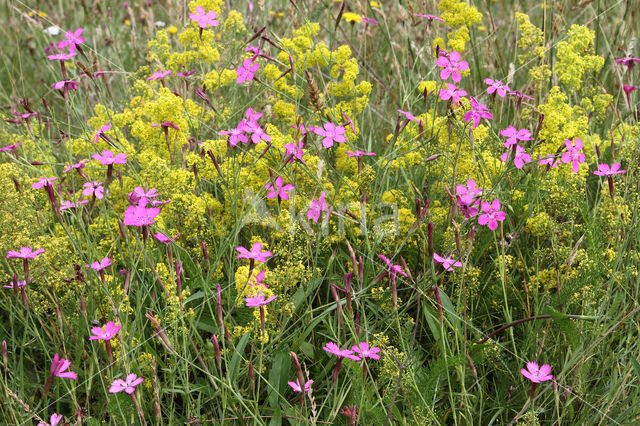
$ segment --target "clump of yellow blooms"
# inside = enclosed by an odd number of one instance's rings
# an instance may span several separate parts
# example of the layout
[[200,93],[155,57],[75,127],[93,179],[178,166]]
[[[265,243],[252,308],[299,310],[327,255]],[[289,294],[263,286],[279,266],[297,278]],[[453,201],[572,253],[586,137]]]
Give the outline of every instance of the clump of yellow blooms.
[[[468,2],[461,0],[441,0],[438,4],[438,8],[442,13],[441,17],[449,27],[454,30],[447,35],[447,42],[448,50],[453,50],[463,52],[466,44],[470,40],[469,31],[469,26],[481,23],[482,15],[475,6],[471,6]],[[440,44],[436,41],[434,44]]]
[[546,51],[544,35],[543,31],[531,23],[528,15],[518,12],[515,14],[518,24],[518,29],[521,35],[518,39],[517,45],[520,50],[518,60],[520,64],[537,64],[534,66],[528,67],[530,76],[538,86],[545,81],[551,76],[551,71],[545,63],[545,59]]
[[581,87],[584,74],[588,72],[597,72],[604,64],[604,58],[594,54],[594,48],[593,44],[595,37],[595,33],[587,27],[573,24],[568,31],[568,40],[559,42],[556,47],[556,55],[557,61],[555,69],[561,84],[565,85],[568,90],[576,90]]

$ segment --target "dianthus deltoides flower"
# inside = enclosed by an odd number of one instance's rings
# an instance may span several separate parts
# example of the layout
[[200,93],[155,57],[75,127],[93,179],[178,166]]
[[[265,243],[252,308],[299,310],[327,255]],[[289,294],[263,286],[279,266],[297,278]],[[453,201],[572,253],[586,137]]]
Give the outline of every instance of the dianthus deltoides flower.
[[114,380],[111,385],[109,391],[111,393],[118,393],[123,391],[130,395],[135,391],[137,385],[139,385],[144,379],[141,377],[137,377],[136,373],[131,373],[127,375],[125,380],[119,379]]
[[332,342],[329,342],[322,348],[327,352],[336,356],[337,356],[337,361],[333,372],[332,379],[332,386],[335,385],[336,380],[340,370],[343,357],[344,358],[348,358],[357,361],[361,361],[361,358],[354,354],[353,350],[345,349],[340,349],[336,343]]
[[142,199],[138,205],[128,207],[124,214],[124,224],[128,226],[148,226],[155,223],[155,218],[160,213],[161,209],[157,207],[146,208],[148,202],[146,199]]

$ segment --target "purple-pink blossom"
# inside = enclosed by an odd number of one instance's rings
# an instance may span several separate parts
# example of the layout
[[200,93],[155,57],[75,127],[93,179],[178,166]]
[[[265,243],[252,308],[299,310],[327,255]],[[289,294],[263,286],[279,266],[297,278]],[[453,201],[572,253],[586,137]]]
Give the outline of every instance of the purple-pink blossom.
[[156,234],[153,234],[153,237],[160,242],[167,245],[176,240],[180,235],[180,233],[179,233],[175,236],[173,238],[169,238],[161,232],[157,232]]
[[249,259],[254,260],[260,262],[266,262],[267,258],[272,257],[272,252],[268,251],[262,251],[262,246],[263,246],[261,242],[255,242],[252,247],[250,251],[245,248],[241,246],[236,247],[236,249],[240,254],[236,255],[238,259]]
[[86,268],[90,268],[98,272],[112,265],[112,261],[109,257],[105,257],[100,261],[95,261],[90,264],[86,264],[85,266]]
[[142,200],[137,206],[129,206],[124,213],[124,225],[131,226],[147,226],[155,223],[155,217],[159,214],[161,209],[158,207],[146,208],[147,200]]
[[450,257],[446,257],[446,258],[441,256],[434,252],[433,257],[434,263],[436,263],[441,264],[444,270],[449,272],[454,271],[453,267],[458,267],[458,268],[463,266],[461,262],[457,261]]
[[249,307],[262,307],[267,304],[276,299],[278,297],[276,296],[272,296],[267,299],[265,299],[265,295],[263,293],[259,293],[258,295],[253,297],[245,298],[246,306]]
[[497,92],[498,96],[505,98],[507,93],[511,90],[507,85],[498,80],[493,80],[489,78],[484,79],[484,83],[488,85],[487,89],[487,93],[490,94]]
[[299,142],[292,142],[288,144],[283,144],[283,146],[286,150],[286,157],[288,158],[287,162],[291,164],[294,160],[294,158],[297,159],[304,164],[306,164],[303,158],[304,153],[303,146],[303,142],[301,141]]
[[47,423],[39,422],[37,426],[58,426],[58,425],[62,420],[64,415],[55,413],[50,416],[50,419],[48,425]]
[[92,335],[90,336],[89,340],[109,340],[113,338],[118,332],[121,328],[121,324],[116,324],[112,321],[110,321],[105,324],[104,329],[100,327],[93,327],[91,331]]
[[91,157],[99,161],[103,165],[126,164],[128,156],[127,154],[121,153],[115,155],[112,151],[108,150],[104,150],[99,154],[95,154]]
[[333,146],[334,142],[341,143],[347,142],[345,136],[346,130],[343,126],[337,125],[334,122],[324,123],[323,127],[315,127],[312,131],[318,135],[323,137],[322,143],[323,147],[328,148]]
[[460,184],[456,186],[457,201],[461,214],[468,218],[475,216],[478,212],[478,208],[473,207],[481,202],[477,199],[481,194],[483,189],[476,187],[476,183],[473,179],[469,179],[466,184],[467,186]]
[[545,381],[549,381],[553,379],[553,375],[551,375],[551,366],[547,364],[543,364],[540,368],[536,362],[529,362],[526,364],[526,368],[521,369],[521,374],[530,380],[534,383],[540,383]]
[[471,97],[471,110],[465,113],[464,118],[465,122],[472,120],[473,122],[473,128],[476,128],[479,124],[481,118],[492,119],[493,115],[489,111],[489,110],[485,104],[481,104],[473,97]]
[[132,394],[135,390],[137,385],[138,385],[143,381],[143,377],[137,377],[137,375],[133,373],[126,375],[125,380],[119,379],[114,380],[111,385],[109,391],[111,393],[118,393],[124,390],[128,394]]
[[506,214],[501,210],[501,204],[499,200],[495,199],[491,204],[487,202],[482,202],[481,206],[483,213],[479,215],[478,220],[479,225],[487,225],[491,231],[496,230],[498,225],[497,222],[499,221],[501,222],[505,220]]
[[567,151],[563,153],[561,159],[564,164],[572,163],[572,170],[574,173],[578,173],[580,166],[580,164],[585,162],[585,155],[580,152],[583,147],[583,143],[580,138],[576,138],[573,145],[570,140],[565,140],[565,144]]
[[83,188],[84,188],[82,192],[83,196],[88,197],[94,195],[98,199],[103,199],[104,193],[104,188],[101,182],[92,181],[94,182],[87,182],[83,184]]
[[626,173],[626,170],[619,170],[622,164],[618,163],[614,163],[610,166],[607,164],[598,164],[598,170],[592,172],[596,175],[603,176],[609,176]]
[[75,48],[76,46],[85,42],[85,40],[82,34],[84,30],[81,26],[74,31],[67,31],[64,35],[66,40],[61,40],[57,45],[58,49],[62,49],[67,46],[72,46]]
[[383,260],[386,264],[388,269],[388,271],[387,271],[392,282],[393,283],[395,284],[397,274],[399,274],[405,277],[409,276],[402,270],[402,269],[401,265],[394,265],[390,260],[390,259],[385,256],[379,253],[378,257]]
[[327,211],[328,204],[325,201],[325,195],[326,195],[325,191],[322,191],[318,199],[312,199],[309,209],[307,213],[307,218],[317,223],[320,217],[322,211]]
[[447,80],[451,76],[453,82],[458,83],[461,79],[461,75],[460,71],[464,71],[469,69],[469,64],[465,61],[460,61],[461,57],[460,53],[456,51],[452,51],[448,57],[444,56],[440,56],[437,60],[437,65],[442,68],[443,68],[440,72],[440,78],[443,80]]
[[219,25],[217,19],[217,13],[213,10],[206,12],[202,6],[196,6],[196,12],[189,15],[190,19],[198,24],[200,28],[204,29],[210,26],[214,27]]
[[40,178],[37,182],[32,184],[32,189],[40,189],[44,187],[51,187],[53,186],[53,182],[57,180],[57,177],[49,177],[45,178]]
[[[531,158],[529,154],[525,152],[525,148],[521,147],[520,145],[516,145],[515,148],[514,164],[517,169],[522,169],[525,163],[531,162]],[[503,162],[507,162],[510,156],[513,152],[512,150],[502,153],[501,159]]]
[[10,250],[5,257],[10,258],[35,259],[39,255],[46,251],[43,249],[38,249],[34,251],[32,247],[22,247],[17,251]]
[[370,347],[369,343],[365,342],[361,342],[357,345],[352,346],[352,350],[363,360],[366,358],[376,359],[376,360],[380,359],[380,355],[377,354],[382,350],[377,347]]
[[63,80],[52,84],[51,86],[53,89],[60,90],[66,89],[67,90],[77,90],[77,86],[79,83],[79,81],[69,80]]
[[259,63],[249,58],[243,61],[243,62],[236,70],[237,77],[236,82],[239,84],[245,83],[244,82],[253,80],[255,73],[260,67]]
[[58,354],[56,353],[53,358],[50,370],[50,376],[56,376],[62,378],[66,378],[74,380],[77,379],[77,374],[72,371],[67,371],[71,365],[71,362],[63,358],[60,358]]
[[265,188],[269,191],[267,195],[268,199],[277,197],[284,200],[289,200],[289,194],[290,193],[286,192],[291,190],[295,187],[294,184],[289,184],[283,185],[283,178],[279,175],[275,180],[275,186],[270,183],[265,184]]
[[157,71],[151,76],[146,79],[149,81],[158,80],[160,79],[161,80],[168,76],[168,75],[172,74],[172,70],[169,70],[165,71]]
[[[299,383],[300,382],[297,378],[295,382],[291,381],[287,382],[292,388],[294,392],[302,392],[302,389]],[[314,380],[308,380],[304,385],[304,391],[305,393],[310,391],[311,390],[311,386],[314,382]]]
[[243,143],[248,143],[248,137],[244,133],[247,129],[247,123],[245,120],[241,120],[235,129],[219,131],[219,135],[229,135],[229,145],[233,147],[237,145],[239,141]]
[[344,349],[340,349],[336,343],[332,342],[327,342],[323,348],[327,352],[336,356],[340,359],[341,358],[348,358],[360,362],[361,358],[354,354],[354,350]]
[[532,139],[531,134],[529,130],[524,128],[519,130],[512,126],[510,126],[505,129],[499,132],[500,135],[507,138],[506,142],[504,144],[505,147],[508,148],[512,147],[513,145],[517,145],[519,140],[522,141],[528,141]]
[[440,96],[442,100],[451,100],[454,105],[458,105],[459,100],[463,97],[467,95],[467,92],[463,90],[457,88],[455,84],[446,83],[446,89],[440,89]]
[[376,153],[374,152],[369,152],[358,150],[354,151],[348,151],[344,152],[346,153],[348,157],[353,157],[372,156],[376,156]]

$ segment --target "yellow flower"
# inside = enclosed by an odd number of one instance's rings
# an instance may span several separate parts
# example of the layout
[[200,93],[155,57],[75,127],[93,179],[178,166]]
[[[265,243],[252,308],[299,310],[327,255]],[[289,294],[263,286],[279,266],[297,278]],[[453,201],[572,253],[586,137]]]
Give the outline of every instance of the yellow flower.
[[362,17],[359,15],[355,13],[350,12],[347,12],[343,13],[343,18],[348,22],[360,22],[362,21]]
[[177,34],[178,30],[177,27],[172,25],[168,29],[168,33],[172,35],[173,35]]

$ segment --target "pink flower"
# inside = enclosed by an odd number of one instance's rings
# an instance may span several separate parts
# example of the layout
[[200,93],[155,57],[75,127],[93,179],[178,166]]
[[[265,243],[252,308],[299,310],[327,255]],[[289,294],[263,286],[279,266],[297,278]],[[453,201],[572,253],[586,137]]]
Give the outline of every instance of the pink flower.
[[55,177],[52,177],[48,178],[40,178],[37,183],[32,184],[32,188],[35,189],[40,189],[44,187],[51,187],[53,186],[53,182],[57,180],[57,178]]
[[313,132],[320,136],[323,136],[324,138],[322,142],[323,147],[328,148],[333,146],[334,142],[341,143],[347,142],[345,137],[346,129],[342,126],[337,125],[331,122],[330,122],[324,124],[323,128],[317,127],[313,129]]
[[145,200],[136,206],[129,206],[126,210],[124,214],[124,225],[131,226],[147,226],[156,223],[154,219],[160,212],[160,208],[156,207],[146,208],[147,201]]
[[519,98],[519,100],[526,99],[533,101],[535,100],[534,98],[527,95],[517,90],[515,90],[510,92],[507,94],[515,96]]
[[60,211],[69,210],[67,209],[77,208],[88,203],[88,200],[83,200],[74,202],[69,200],[65,200],[67,201],[62,201],[60,205]]
[[0,147],[0,152],[9,152],[17,150],[15,149],[22,145],[22,143],[17,143],[11,145],[5,146],[1,148]]
[[610,166],[607,164],[598,164],[598,170],[594,171],[594,175],[605,176],[609,176],[626,173],[626,170],[619,170],[622,164],[618,163],[614,163]]
[[72,371],[65,371],[71,366],[71,362],[63,358],[60,358],[56,352],[52,361],[50,372],[50,376],[56,376],[62,378],[66,378],[74,380],[77,379],[77,374]]
[[8,251],[6,258],[14,258],[31,259],[35,259],[39,255],[45,252],[44,248],[33,251],[32,247],[21,247],[19,251]]
[[486,84],[490,86],[486,89],[488,94],[492,94],[497,91],[498,96],[505,98],[507,92],[510,91],[510,87],[497,80],[493,80],[487,77],[484,81],[485,85]]
[[86,197],[93,195],[98,199],[103,199],[104,193],[104,188],[101,182],[92,181],[94,182],[87,182],[83,184],[83,188],[86,188],[81,193]]
[[322,212],[327,210],[328,205],[325,201],[325,191],[322,191],[318,200],[312,199],[309,209],[307,213],[307,216],[309,220],[313,219],[314,223],[317,223]]
[[438,21],[445,22],[444,19],[440,18],[440,17],[428,14],[414,14],[415,17],[419,17],[428,19],[429,23],[435,20]]
[[248,108],[245,112],[245,118],[248,123],[257,123],[257,122],[263,115],[262,113],[254,111],[252,108]]
[[[289,381],[288,383],[292,388],[294,392],[302,392],[302,390],[298,379],[296,379],[296,382]],[[311,386],[314,382],[314,380],[308,380],[304,385],[304,391],[305,393],[310,391],[311,390]]]
[[450,75],[452,79],[456,84],[461,80],[461,76],[460,71],[464,71],[470,68],[466,61],[460,61],[461,57],[460,53],[456,51],[452,51],[448,57],[440,56],[437,61],[437,65],[442,68],[443,68],[440,72],[440,78],[443,80],[447,80]]
[[128,156],[124,153],[120,153],[114,156],[113,152],[109,150],[103,150],[101,154],[95,154],[91,157],[99,161],[103,165],[126,164]]
[[357,353],[358,356],[363,360],[366,358],[376,359],[376,360],[380,359],[379,353],[381,349],[377,347],[370,347],[369,343],[365,342],[362,342],[357,345],[352,346],[352,350]]
[[138,378],[136,374],[132,373],[127,375],[125,380],[119,379],[114,380],[111,385],[109,391],[111,393],[118,393],[124,390],[128,394],[132,394],[135,390],[136,386],[140,384],[143,380],[143,378],[139,377]]
[[627,85],[626,84],[622,86],[623,91],[628,95],[639,88],[636,88],[638,87]]
[[271,141],[271,137],[262,129],[258,123],[254,121],[249,121],[245,126],[245,131],[252,134],[251,139],[254,144],[258,144],[263,140],[268,142]]
[[199,28],[206,28],[210,26],[214,27],[220,25],[216,19],[218,14],[214,11],[209,11],[205,13],[205,9],[201,6],[196,6],[196,13],[190,13],[189,18],[199,24]]
[[111,129],[111,127],[110,120],[108,123],[100,127],[96,133],[95,134],[93,140],[94,143],[97,143],[100,137],[105,134],[105,132]]
[[422,120],[421,120],[412,114],[410,112],[398,109],[398,113],[404,115],[406,118],[407,119],[411,121],[422,122]]
[[388,270],[389,275],[392,282],[393,283],[395,283],[397,274],[399,274],[405,277],[409,276],[404,272],[402,270],[401,265],[393,265],[390,260],[385,256],[381,254],[377,255],[387,264]]
[[157,234],[153,234],[153,237],[160,242],[165,244],[167,245],[176,240],[180,235],[180,233],[179,233],[174,237],[170,239],[170,238],[159,232],[155,233]]
[[445,271],[453,272],[452,271],[454,266],[459,268],[463,266],[461,262],[460,261],[456,261],[450,257],[445,258],[441,256],[436,253],[433,254],[433,259],[435,263],[437,263],[441,264]]
[[113,338],[118,332],[121,328],[121,324],[116,324],[112,321],[105,323],[104,329],[97,327],[93,327],[91,331],[92,335],[88,340],[109,340]]
[[[529,154],[527,154],[524,148],[519,145],[516,145],[515,150],[516,150],[514,160],[514,164],[517,169],[522,169],[525,163],[531,162],[531,158]],[[502,154],[501,160],[506,163],[512,151],[507,151]]]
[[84,43],[85,41],[84,37],[81,35],[84,30],[81,26],[74,31],[69,31],[64,34],[66,39],[58,42],[57,47],[61,49],[67,46],[73,46],[75,49],[75,46]]
[[230,146],[236,146],[240,142],[244,143],[248,143],[248,137],[244,133],[247,128],[247,123],[245,120],[241,120],[236,128],[226,131],[219,131],[219,135],[229,135],[229,142]]
[[70,90],[77,90],[77,86],[79,83],[78,81],[70,80],[63,80],[52,84],[51,87],[57,90],[61,90],[65,89]]
[[156,198],[158,195],[157,189],[153,188],[148,191],[141,187],[135,187],[133,191],[128,194],[129,201],[134,204],[138,204],[144,200],[149,201],[153,198]]
[[168,76],[168,75],[172,74],[172,70],[169,70],[165,71],[157,71],[151,76],[147,78],[147,81],[158,80],[160,79],[161,80]]
[[81,170],[85,167],[86,163],[88,163],[89,160],[83,160],[79,162],[69,166],[64,169],[65,174],[66,173],[72,170],[72,169]]
[[493,118],[486,105],[478,103],[474,97],[471,97],[471,110],[465,113],[464,118],[465,122],[473,120],[473,128],[477,127],[481,118],[489,119]]
[[367,18],[369,17],[362,16],[362,22],[368,23],[371,24],[378,24],[378,21],[372,18]]
[[[17,280],[11,282],[10,285],[5,285],[2,287],[6,288],[11,289],[17,288],[18,289],[23,289],[26,285],[27,284],[26,280],[18,281]],[[31,280],[30,278],[30,282],[33,282],[32,278]]]
[[570,140],[565,140],[565,144],[567,151],[563,153],[561,159],[564,164],[572,163],[572,169],[574,173],[578,173],[580,166],[580,164],[585,162],[585,155],[580,152],[583,147],[582,139],[576,138],[573,145]]
[[179,126],[170,121],[163,121],[163,122],[151,124],[151,127],[162,127],[163,129],[168,128],[172,128],[176,130],[180,130]]
[[534,383],[539,383],[553,379],[553,375],[550,374],[551,370],[551,366],[547,364],[542,365],[540,368],[536,362],[529,362],[526,364],[526,368],[521,369],[522,376],[523,375]]
[[507,140],[503,145],[507,148],[513,147],[511,146],[518,144],[518,140],[524,141],[528,141],[532,139],[530,131],[526,129],[522,129],[518,130],[513,126],[509,126],[509,127],[505,129],[500,131],[499,134],[507,138]]
[[238,68],[236,71],[237,76],[236,80],[238,84],[242,84],[246,81],[250,81],[254,79],[254,74],[260,67],[259,63],[255,62],[251,59],[245,59],[242,64]]
[[467,92],[463,90],[458,90],[456,85],[447,83],[447,89],[440,89],[440,96],[442,100],[447,100],[451,99],[454,105],[458,105],[458,101],[463,97],[467,95]]
[[542,165],[552,165],[552,168],[556,168],[559,160],[554,162],[555,158],[554,154],[548,154],[539,158],[539,164]]
[[272,252],[268,251],[262,251],[262,242],[257,242],[253,244],[251,251],[250,251],[245,248],[241,246],[236,247],[236,249],[240,254],[236,257],[239,259],[251,259],[260,262],[266,262],[267,258],[272,256]]
[[348,151],[346,151],[347,156],[349,157],[353,157],[372,156],[376,156],[376,153],[374,152],[367,152],[359,150],[354,151],[356,152]]
[[47,58],[50,60],[57,60],[64,61],[68,60],[77,55],[77,53],[75,45],[69,45],[69,51],[68,53],[60,52],[52,55],[48,55]]
[[288,144],[283,145],[286,150],[286,157],[289,157],[288,163],[292,163],[294,160],[294,158],[297,159],[304,164],[306,164],[303,158],[304,153],[303,148],[303,142],[292,142]]
[[50,416],[50,419],[49,424],[41,422],[39,422],[37,426],[57,426],[63,418],[63,416],[64,415],[55,413]]
[[104,257],[100,262],[96,261],[92,262],[90,265],[88,264],[85,265],[86,268],[90,268],[98,272],[112,265],[112,261],[109,257]]
[[468,179],[466,187],[460,184],[456,186],[457,199],[459,208],[461,212],[465,217],[469,218],[476,215],[478,213],[478,209],[473,206],[481,202],[475,198],[480,196],[482,192],[482,189],[476,187],[476,182],[472,179]]
[[273,296],[265,300],[265,295],[261,293],[254,297],[245,298],[246,306],[249,307],[260,307],[264,306],[277,298],[277,296]]
[[360,362],[361,358],[353,354],[354,350],[344,349],[340,349],[337,344],[332,342],[328,342],[323,348],[326,352],[335,355],[339,358],[348,358]]
[[631,71],[633,67],[635,62],[640,62],[640,58],[635,58],[630,57],[626,58],[616,59],[615,62],[624,66],[627,66],[629,72],[630,71]]
[[488,225],[489,229],[493,231],[497,228],[497,221],[504,221],[507,215],[501,210],[501,204],[497,198],[490,204],[487,202],[482,202],[481,205],[482,210],[484,213],[479,215],[478,220],[479,225]]
[[287,191],[289,191],[295,187],[294,184],[289,184],[283,185],[283,178],[279,175],[275,180],[275,187],[270,183],[265,184],[265,188],[270,192],[266,195],[268,199],[278,197],[284,200],[289,200],[289,195]]

